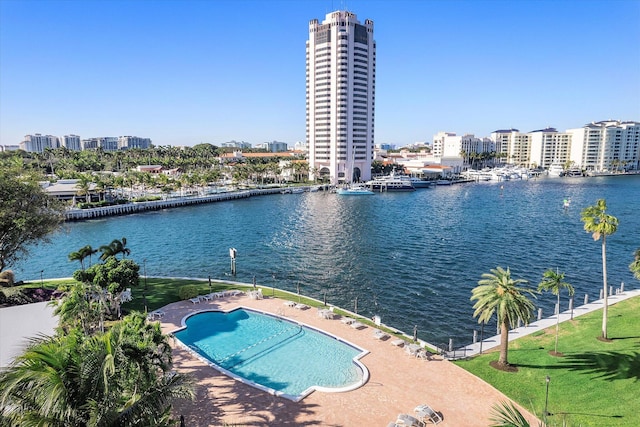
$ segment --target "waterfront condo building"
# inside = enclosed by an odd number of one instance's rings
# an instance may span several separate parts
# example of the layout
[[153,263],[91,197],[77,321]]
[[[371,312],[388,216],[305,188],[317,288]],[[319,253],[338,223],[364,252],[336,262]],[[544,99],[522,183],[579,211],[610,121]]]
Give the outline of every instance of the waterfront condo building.
[[491,138],[495,143],[495,147],[496,153],[500,154],[505,160],[506,163],[514,164],[528,167],[531,161],[530,157],[531,141],[531,135],[526,133],[522,133],[517,129],[504,129],[495,131],[491,134]]
[[99,148],[105,151],[118,151],[118,137],[97,137],[95,138],[90,138],[81,140],[82,150],[95,150]]
[[28,152],[32,152],[43,153],[46,148],[54,149],[60,147],[59,138],[55,136],[49,135],[42,135],[37,133],[33,135],[25,135],[24,140],[19,143],[20,149]]
[[640,122],[628,121],[609,120],[589,123],[581,128],[567,130],[572,135],[571,154],[571,159],[575,164],[588,171],[618,171],[622,169],[640,169]]
[[118,150],[123,150],[136,148],[141,149],[147,149],[151,147],[151,138],[143,138],[135,136],[119,136],[117,146]]
[[68,149],[68,150],[79,151],[82,149],[80,136],[71,134],[72,135],[65,135],[61,138],[62,140],[62,146]]
[[451,158],[460,157],[464,158],[465,163],[471,163],[472,158],[480,154],[495,152],[495,142],[487,137],[479,138],[472,134],[466,134],[462,136],[458,136],[453,132],[440,132],[433,136],[432,155],[436,158]]
[[334,184],[370,180],[374,145],[375,80],[376,46],[373,36],[373,21],[367,19],[361,24],[354,13],[346,11],[336,11],[326,15],[325,20],[320,24],[316,18],[309,22],[309,39],[306,44],[306,133],[310,178],[323,178]]
[[530,139],[530,144],[529,163],[521,162],[520,164],[530,167],[540,167],[547,169],[554,163],[564,165],[571,161],[570,152],[572,144],[571,134],[567,132],[559,132],[554,128],[544,128],[546,129],[536,130],[529,133]]

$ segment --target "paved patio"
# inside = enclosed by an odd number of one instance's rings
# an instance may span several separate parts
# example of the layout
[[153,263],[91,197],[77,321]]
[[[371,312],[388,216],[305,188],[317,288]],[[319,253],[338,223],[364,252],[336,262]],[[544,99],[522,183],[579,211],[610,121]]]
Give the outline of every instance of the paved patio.
[[[196,400],[192,402],[179,402],[175,407],[175,413],[184,415],[186,426],[214,426],[231,425],[254,426],[386,426],[401,413],[413,414],[413,409],[419,404],[428,404],[444,418],[441,426],[468,427],[489,425],[490,409],[495,403],[510,400],[493,387],[450,362],[434,355],[430,360],[423,360],[407,355],[404,349],[392,345],[389,339],[382,341],[373,338],[373,327],[356,330],[337,320],[322,319],[315,308],[300,310],[283,305],[283,300],[271,298],[255,300],[245,296],[236,296],[193,304],[189,301],[174,303],[163,308],[166,314],[161,324],[164,333],[169,333],[181,326],[181,321],[185,315],[205,309],[217,309],[228,310],[240,306],[255,308],[284,316],[339,336],[371,352],[361,359],[370,371],[370,380],[357,390],[341,393],[314,392],[297,403],[262,391],[226,376],[205,364],[179,346],[174,345],[174,364],[177,370],[193,375],[197,380]],[[532,423],[537,424],[537,418],[521,408]]]

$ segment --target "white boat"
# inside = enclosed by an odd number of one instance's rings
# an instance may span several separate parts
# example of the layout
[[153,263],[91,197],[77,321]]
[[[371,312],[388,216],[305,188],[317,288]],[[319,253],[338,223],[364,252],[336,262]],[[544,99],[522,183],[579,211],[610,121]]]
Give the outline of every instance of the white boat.
[[372,195],[375,193],[363,185],[353,185],[346,187],[336,189],[336,193],[340,195]]
[[548,172],[548,176],[551,177],[559,177],[563,175],[564,173],[564,165],[561,163],[555,163],[555,162],[550,165]]
[[435,182],[423,179],[416,177],[409,177],[409,179],[414,188],[418,189],[419,188],[430,188],[434,186],[435,186]]
[[381,192],[390,191],[396,192],[399,191],[415,191],[415,188],[409,176],[401,175],[397,175],[393,172],[389,175],[375,178],[367,182],[366,186],[373,191]]

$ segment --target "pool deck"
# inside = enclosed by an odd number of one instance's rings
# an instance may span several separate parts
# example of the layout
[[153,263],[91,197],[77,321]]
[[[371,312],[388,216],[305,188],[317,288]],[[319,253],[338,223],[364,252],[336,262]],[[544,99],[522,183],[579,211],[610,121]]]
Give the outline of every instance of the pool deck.
[[[441,426],[470,427],[488,425],[492,406],[496,403],[509,400],[506,396],[485,382],[452,363],[437,356],[424,360],[409,356],[404,349],[391,344],[392,339],[380,340],[373,337],[374,328],[354,329],[336,319],[330,320],[319,317],[315,308],[301,310],[285,306],[282,299],[272,298],[257,300],[242,295],[206,301],[196,304],[186,300],[163,307],[165,314],[161,321],[162,331],[167,334],[182,326],[181,321],[188,314],[208,309],[230,310],[239,306],[254,308],[286,317],[336,335],[369,351],[361,360],[369,368],[370,378],[365,385],[353,391],[338,393],[314,392],[299,402],[277,397],[224,375],[204,363],[179,346],[172,344],[174,366],[178,371],[191,374],[196,378],[196,401],[179,401],[174,407],[176,415],[184,415],[186,426],[220,426],[227,425],[250,426],[378,426],[385,427],[401,413],[413,414],[413,409],[420,404],[427,404],[443,416]],[[537,425],[538,421],[531,413],[520,407],[531,423]]]

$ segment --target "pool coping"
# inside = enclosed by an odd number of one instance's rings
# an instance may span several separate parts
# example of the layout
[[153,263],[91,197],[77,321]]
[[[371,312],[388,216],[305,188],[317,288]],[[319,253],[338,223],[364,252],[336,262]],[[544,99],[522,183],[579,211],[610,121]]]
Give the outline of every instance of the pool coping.
[[[359,360],[371,352],[353,343],[338,336],[302,322],[255,308],[240,305],[229,310],[219,309],[204,309],[189,313],[182,317],[181,322],[182,326],[170,332],[170,335],[179,346],[207,365],[227,376],[235,380],[253,387],[275,396],[282,397],[295,402],[299,402],[316,390],[327,393],[341,393],[355,390],[365,385],[368,381],[370,377],[369,371],[365,364]],[[351,361],[362,371],[362,377],[360,381],[345,387],[324,387],[316,385],[309,387],[298,395],[287,394],[254,382],[249,380],[230,371],[215,363],[203,356],[176,337],[175,333],[187,329],[186,320],[195,315],[207,312],[221,312],[227,314],[240,309],[255,312],[305,327],[336,340],[360,351]]]

